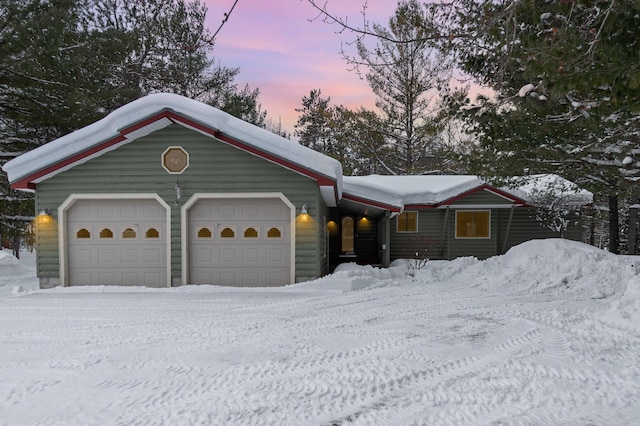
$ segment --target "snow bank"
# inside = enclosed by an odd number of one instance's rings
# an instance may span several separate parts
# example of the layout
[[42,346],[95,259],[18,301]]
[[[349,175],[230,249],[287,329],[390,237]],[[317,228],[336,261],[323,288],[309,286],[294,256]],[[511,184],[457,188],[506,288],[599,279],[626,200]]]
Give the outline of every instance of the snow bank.
[[561,239],[546,239],[529,241],[514,247],[505,254],[480,261],[474,258],[461,258],[448,262],[431,262],[420,276],[428,281],[441,280],[460,282],[474,282],[478,286],[488,289],[495,289],[496,285],[505,286],[507,291],[515,292],[519,291],[568,294],[581,298],[605,298],[615,294],[622,296],[630,279],[634,278],[640,265],[639,258],[632,256],[618,256],[583,243]]
[[19,260],[11,254],[0,249],[0,294],[20,293],[38,288],[38,281],[35,275],[34,268],[32,265],[35,259],[34,255],[30,253],[24,253],[24,257],[23,261]]
[[302,283],[295,285],[299,289],[344,292],[365,289],[365,288],[386,286],[397,282],[397,280],[405,276],[406,268],[404,265],[398,265],[387,268],[379,268],[368,265],[358,265],[354,263],[346,263],[338,265],[333,273],[319,279]]
[[636,275],[630,279],[625,290],[623,295],[620,300],[614,303],[606,317],[607,320],[620,324],[622,327],[634,329],[638,332],[640,332],[640,275]]

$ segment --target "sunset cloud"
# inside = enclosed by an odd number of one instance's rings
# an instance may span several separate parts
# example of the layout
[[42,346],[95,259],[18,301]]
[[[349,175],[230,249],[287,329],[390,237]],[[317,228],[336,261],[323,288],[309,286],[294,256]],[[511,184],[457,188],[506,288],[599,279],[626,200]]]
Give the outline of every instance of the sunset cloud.
[[[340,55],[341,44],[354,40],[354,35],[347,33],[337,34],[338,27],[328,25],[318,20],[309,22],[318,14],[306,0],[280,0],[276,1],[252,0],[240,0],[217,37],[213,55],[226,67],[240,67],[240,73],[236,80],[240,85],[248,84],[261,91],[260,100],[270,119],[276,121],[281,120],[283,127],[291,131],[299,115],[294,109],[301,107],[302,97],[308,95],[312,89],[320,89],[325,97],[330,96],[333,104],[356,108],[362,106],[373,108],[375,97],[365,81],[361,80],[356,73],[347,69],[347,65]],[[356,24],[362,23],[362,1],[339,1],[329,0],[326,8],[339,16],[349,18],[349,22]],[[207,25],[212,32],[217,29],[224,15],[232,6],[233,0],[207,0]],[[370,20],[385,23],[395,10],[395,2],[387,0],[368,0],[367,16]]]

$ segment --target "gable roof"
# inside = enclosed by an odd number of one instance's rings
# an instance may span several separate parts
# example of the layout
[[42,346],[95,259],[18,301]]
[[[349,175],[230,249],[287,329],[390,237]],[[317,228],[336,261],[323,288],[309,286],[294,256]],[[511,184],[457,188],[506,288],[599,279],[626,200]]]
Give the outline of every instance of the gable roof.
[[208,105],[179,95],[162,93],[146,96],[123,106],[96,122],[24,154],[6,163],[3,167],[14,189],[35,189],[35,185],[57,174],[174,123],[181,125],[316,180],[328,205],[335,205],[341,196],[342,184],[342,166],[337,160],[246,122]]
[[558,202],[563,206],[571,208],[577,208],[593,204],[593,193],[585,189],[581,188],[573,182],[555,174],[533,174],[509,179],[504,189],[523,198],[530,204],[538,206],[543,206],[553,202]]
[[377,208],[398,212],[408,208],[439,208],[451,205],[462,198],[481,191],[488,191],[499,197],[505,199],[505,205],[522,205],[526,204],[524,199],[503,190],[491,187],[478,177],[469,175],[414,175],[402,176],[371,175],[367,176],[344,176],[343,199]]

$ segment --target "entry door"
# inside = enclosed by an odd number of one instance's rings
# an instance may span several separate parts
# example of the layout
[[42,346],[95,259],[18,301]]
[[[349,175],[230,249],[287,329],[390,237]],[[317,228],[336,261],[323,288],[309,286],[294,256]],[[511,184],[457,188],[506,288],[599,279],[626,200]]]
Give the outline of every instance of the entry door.
[[341,219],[341,253],[344,255],[355,255],[355,250],[356,222],[354,216],[343,216]]

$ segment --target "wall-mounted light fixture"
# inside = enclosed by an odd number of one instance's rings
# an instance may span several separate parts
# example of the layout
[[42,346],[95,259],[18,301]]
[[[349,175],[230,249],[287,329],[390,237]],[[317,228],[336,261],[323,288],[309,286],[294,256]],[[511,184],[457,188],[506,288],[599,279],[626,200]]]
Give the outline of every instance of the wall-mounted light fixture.
[[52,218],[50,214],[50,209],[47,207],[40,211],[40,212],[37,217],[37,223],[43,225],[48,224],[52,222]]
[[301,208],[300,213],[298,217],[300,220],[305,222],[310,220],[310,216],[308,212],[308,209],[306,204],[303,204]]

